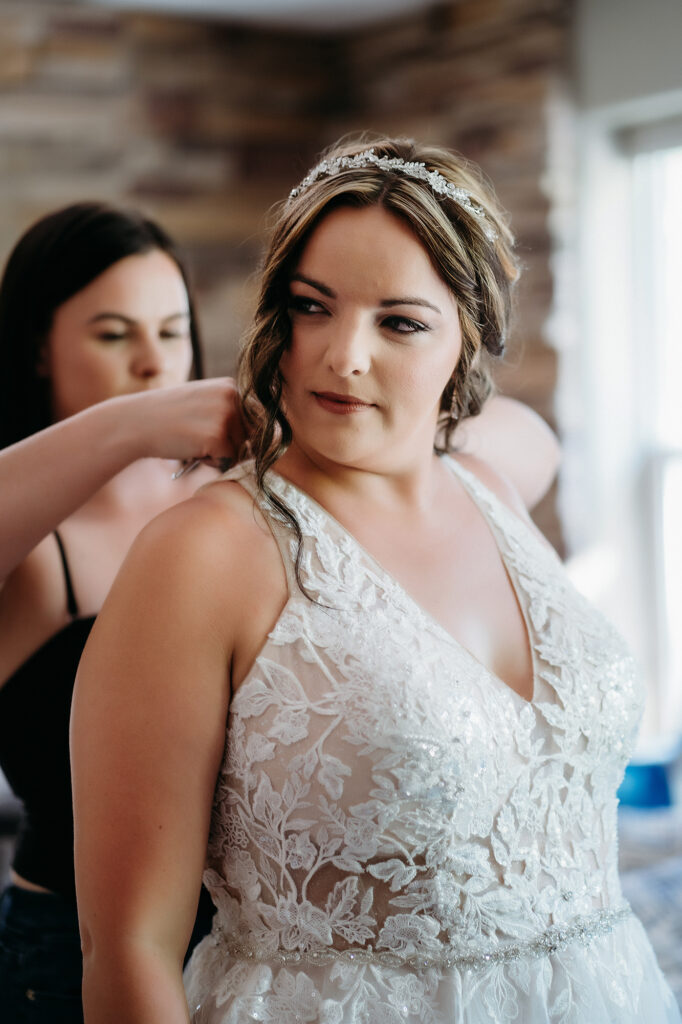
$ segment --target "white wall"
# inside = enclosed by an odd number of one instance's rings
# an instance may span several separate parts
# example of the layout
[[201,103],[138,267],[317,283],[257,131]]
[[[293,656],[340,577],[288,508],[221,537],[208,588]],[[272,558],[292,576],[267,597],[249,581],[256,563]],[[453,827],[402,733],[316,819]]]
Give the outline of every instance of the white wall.
[[664,94],[682,89],[682,0],[577,0],[576,51],[578,98],[581,109],[588,110]]

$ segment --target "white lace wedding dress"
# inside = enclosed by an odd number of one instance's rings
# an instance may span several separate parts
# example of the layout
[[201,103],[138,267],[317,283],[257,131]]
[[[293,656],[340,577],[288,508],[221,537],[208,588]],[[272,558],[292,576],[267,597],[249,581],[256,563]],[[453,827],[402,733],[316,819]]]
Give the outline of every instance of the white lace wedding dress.
[[[642,697],[631,658],[615,630],[574,590],[555,555],[523,523],[458,463],[447,460],[493,530],[525,616],[534,654],[535,692],[529,703],[493,675],[431,618],[321,506],[274,473],[268,480],[298,517],[303,534],[302,579],[318,603],[306,599],[295,582],[293,531],[268,513],[289,578],[290,599],[231,705],[225,756],[216,791],[205,881],[218,908],[212,933],[198,946],[185,974],[192,1024],[304,1024],[501,1024],[668,1024],[681,1018],[641,926],[622,898],[617,871],[616,794],[640,718]],[[227,473],[255,493],[250,465]]]

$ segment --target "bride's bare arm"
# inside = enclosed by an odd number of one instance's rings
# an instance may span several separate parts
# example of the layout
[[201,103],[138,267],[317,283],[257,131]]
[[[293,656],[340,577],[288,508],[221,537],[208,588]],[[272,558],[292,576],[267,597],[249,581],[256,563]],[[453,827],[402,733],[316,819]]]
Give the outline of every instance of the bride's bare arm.
[[72,718],[72,756],[76,839],[75,859],[84,961],[83,995],[86,1024],[186,1024],[189,1017],[182,984],[181,965],[193,924],[206,848],[212,798],[223,751],[235,635],[254,636],[253,624],[269,607],[256,588],[258,579],[273,578],[271,568],[262,561],[270,552],[249,508],[248,516],[201,494],[156,518],[137,539],[97,620],[78,672]]
[[5,580],[37,544],[124,467],[139,458],[152,457],[172,459],[235,456],[243,437],[236,387],[228,377],[110,399],[92,406],[0,452],[0,493],[2,497],[2,516],[0,520],[0,580]]
[[561,452],[557,437],[543,419],[527,406],[506,396],[496,395],[488,401],[480,415],[463,421],[454,435],[454,446],[464,453],[474,455],[488,463],[513,484],[528,509],[532,509],[541,499],[550,487],[559,467]]

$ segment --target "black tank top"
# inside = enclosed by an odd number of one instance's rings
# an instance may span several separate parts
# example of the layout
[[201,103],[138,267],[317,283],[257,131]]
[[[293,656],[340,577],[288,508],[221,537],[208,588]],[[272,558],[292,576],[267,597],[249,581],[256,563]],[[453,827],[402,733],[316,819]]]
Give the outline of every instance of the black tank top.
[[14,870],[27,880],[75,900],[73,848],[73,821],[69,751],[69,722],[75,674],[95,617],[80,618],[65,549],[59,534],[55,531],[64,573],[70,623],[45,642],[0,688],[0,765],[13,791],[23,802],[23,815],[13,863]]

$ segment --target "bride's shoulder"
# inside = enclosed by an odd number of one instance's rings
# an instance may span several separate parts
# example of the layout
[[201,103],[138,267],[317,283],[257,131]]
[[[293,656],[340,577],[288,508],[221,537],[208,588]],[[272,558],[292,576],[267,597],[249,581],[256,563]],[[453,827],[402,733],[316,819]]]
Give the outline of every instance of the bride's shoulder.
[[197,579],[210,591],[211,580],[224,587],[225,579],[246,581],[262,571],[272,573],[274,564],[278,561],[277,549],[271,534],[249,491],[240,483],[238,475],[232,478],[222,478],[202,486],[193,496],[169,508],[156,517],[143,529],[133,545],[129,557],[155,575],[180,581],[191,578],[196,583]]

